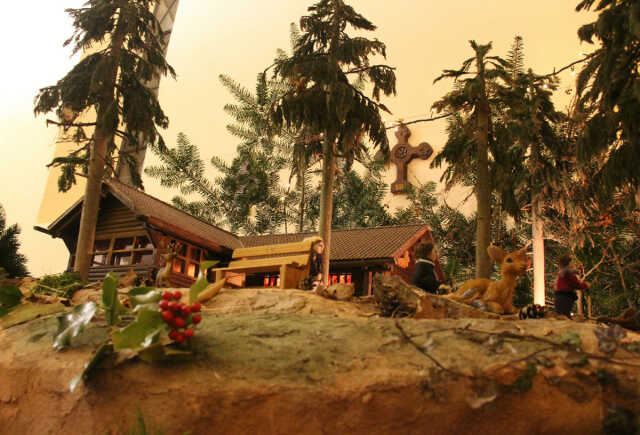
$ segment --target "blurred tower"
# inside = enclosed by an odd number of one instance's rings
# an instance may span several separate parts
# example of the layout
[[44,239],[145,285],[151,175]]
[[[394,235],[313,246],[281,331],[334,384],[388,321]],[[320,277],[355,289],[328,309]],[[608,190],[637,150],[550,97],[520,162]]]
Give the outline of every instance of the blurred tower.
[[[42,201],[36,221],[36,225],[45,226],[52,222],[64,211],[70,207],[84,195],[85,183],[84,178],[79,177],[77,183],[68,191],[63,193],[58,191],[58,179],[60,175],[60,169],[51,167],[49,171]],[[158,0],[154,9],[154,14],[158,20],[164,34],[165,48],[165,55],[168,48],[171,34],[180,0]],[[53,154],[53,158],[65,156],[78,147],[70,136],[71,130],[67,132],[60,126],[58,133]],[[119,180],[132,185],[132,177],[128,165],[119,165],[116,170]],[[141,149],[133,153],[137,161],[138,172],[142,172],[146,149]],[[91,122],[96,115],[92,112],[80,115],[75,122]],[[157,96],[159,89],[160,77],[147,84]],[[132,152],[125,143],[122,147],[122,152]],[[92,134],[92,129],[85,129],[87,135]]]

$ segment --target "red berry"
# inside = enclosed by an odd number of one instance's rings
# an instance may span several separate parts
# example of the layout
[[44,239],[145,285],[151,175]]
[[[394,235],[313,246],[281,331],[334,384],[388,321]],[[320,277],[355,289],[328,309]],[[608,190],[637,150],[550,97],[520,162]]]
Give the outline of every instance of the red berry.
[[162,317],[165,322],[170,323],[171,321],[174,317],[173,313],[170,311],[163,311],[162,313]]
[[168,309],[172,311],[176,311],[179,309],[179,305],[177,302],[173,301],[172,301],[168,303]]
[[184,317],[188,317],[191,312],[191,311],[190,307],[186,306],[182,308],[181,307],[181,312]]
[[185,341],[185,337],[184,334],[180,333],[179,332],[175,340],[176,341],[179,343],[183,343]]
[[168,291],[164,291],[162,295],[162,298],[165,300],[170,300],[172,298],[172,294]]
[[179,291],[175,291],[173,294],[173,298],[177,300],[181,299],[182,297],[182,293]]
[[175,317],[173,321],[173,325],[178,328],[181,328],[185,326],[185,321],[183,318],[179,317]]
[[195,314],[192,316],[192,320],[194,324],[199,324],[202,319],[200,314]]
[[175,341],[177,341],[177,338],[179,334],[179,331],[175,329],[173,329],[169,334],[169,338]]
[[201,311],[201,304],[197,302],[196,302],[191,305],[191,312],[192,312],[196,313]]
[[190,328],[186,328],[188,329],[185,329],[184,334],[185,338],[188,338],[186,339],[193,337],[194,333],[194,330]]
[[159,308],[163,310],[167,310],[168,308],[168,302],[165,298],[158,303]]

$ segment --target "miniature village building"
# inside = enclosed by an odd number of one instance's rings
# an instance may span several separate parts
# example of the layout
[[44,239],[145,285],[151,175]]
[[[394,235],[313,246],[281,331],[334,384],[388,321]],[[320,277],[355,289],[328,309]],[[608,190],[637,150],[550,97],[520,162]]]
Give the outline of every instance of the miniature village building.
[[[176,287],[189,287],[199,274],[200,261],[217,259],[222,267],[230,261],[233,249],[302,241],[316,233],[279,234],[255,236],[238,236],[194,217],[135,188],[113,179],[104,182],[95,236],[92,264],[89,273],[90,281],[100,281],[110,272],[124,274],[132,269],[138,276],[152,278],[164,264],[163,256],[171,244],[176,244],[176,255],[171,276],[171,284]],[[424,225],[395,226],[333,230],[330,266],[330,282],[354,283],[357,295],[370,294],[373,272],[399,275],[408,281],[415,266],[414,248],[421,242],[433,241],[429,227]],[[68,269],[72,271],[80,219],[82,198],[46,228],[35,227],[40,231],[63,240],[70,254]],[[246,286],[276,286],[278,282],[277,272],[246,276]]]

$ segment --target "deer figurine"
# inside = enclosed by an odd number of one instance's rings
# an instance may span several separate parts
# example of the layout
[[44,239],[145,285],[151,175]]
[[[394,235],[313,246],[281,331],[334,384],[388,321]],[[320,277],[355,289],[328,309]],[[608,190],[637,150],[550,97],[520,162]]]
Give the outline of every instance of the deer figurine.
[[167,254],[162,254],[162,256],[165,260],[165,266],[157,272],[156,279],[156,287],[171,287],[170,279],[172,271],[174,260],[176,256],[175,244],[169,243]]
[[511,314],[516,313],[517,309],[513,305],[513,296],[516,284],[517,278],[526,271],[529,266],[529,260],[526,254],[527,246],[514,252],[507,254],[499,247],[490,244],[487,250],[490,257],[501,264],[501,278],[498,282],[480,278],[464,282],[454,293],[444,296],[452,300],[469,304],[477,308],[500,314],[506,313]]

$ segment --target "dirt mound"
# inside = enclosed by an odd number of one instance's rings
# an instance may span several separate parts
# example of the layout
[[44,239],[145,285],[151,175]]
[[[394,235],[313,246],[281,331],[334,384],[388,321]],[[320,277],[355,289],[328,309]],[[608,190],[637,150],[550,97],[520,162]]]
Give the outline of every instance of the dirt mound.
[[[604,425],[622,415],[631,423],[632,415],[640,412],[640,358],[620,343],[610,356],[601,352],[592,324],[541,320],[513,321],[482,319],[431,319],[423,320],[378,318],[372,305],[326,300],[304,291],[256,290],[225,290],[207,304],[200,329],[194,340],[195,355],[182,363],[150,365],[134,359],[114,367],[98,367],[88,385],[70,393],[68,384],[80,371],[102,336],[102,328],[94,324],[70,351],[53,352],[52,340],[56,325],[55,317],[42,318],[0,331],[0,434],[121,433],[140,411],[148,424],[168,433],[176,432],[241,434],[252,433],[448,434],[453,433],[600,433]],[[640,342],[640,335],[628,333],[625,342]],[[577,352],[561,341],[581,348]]]

